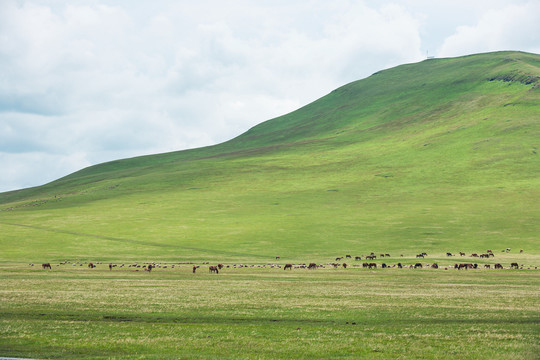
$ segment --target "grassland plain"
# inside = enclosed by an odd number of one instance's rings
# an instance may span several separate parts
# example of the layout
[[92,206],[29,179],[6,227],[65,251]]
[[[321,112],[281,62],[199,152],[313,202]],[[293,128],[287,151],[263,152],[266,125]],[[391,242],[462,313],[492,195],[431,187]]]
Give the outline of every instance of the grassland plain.
[[[114,161],[90,167],[43,186],[0,194],[0,332],[0,355],[48,358],[348,358],[537,358],[539,325],[539,282],[540,248],[537,237],[540,232],[540,55],[517,52],[501,52],[448,59],[434,59],[381,71],[368,78],[344,86],[293,113],[260,124],[235,139],[211,147]],[[524,270],[458,272],[454,270],[353,269],[290,272],[267,269],[237,269],[212,276],[205,271],[193,275],[187,267],[149,273],[53,266],[53,272],[29,267],[28,263],[72,261],[127,262],[193,262],[265,264],[280,256],[280,263],[325,262],[346,254],[391,253],[390,263],[414,263],[417,252],[429,252],[429,262],[452,264],[445,252],[482,252],[492,248],[495,258],[476,263],[525,264]]]
[[487,270],[465,271],[437,269],[389,269],[367,270],[362,268],[305,270],[300,268],[285,272],[281,269],[257,268],[224,268],[219,275],[209,274],[203,265],[195,275],[188,265],[156,270],[151,273],[116,268],[112,271],[102,264],[96,268],[61,266],[48,271],[17,264],[3,264],[0,268],[2,279],[0,283],[0,347],[2,355],[37,358],[138,359],[306,359],[537,359],[540,349],[540,316],[538,300],[540,293],[540,272],[532,270]]

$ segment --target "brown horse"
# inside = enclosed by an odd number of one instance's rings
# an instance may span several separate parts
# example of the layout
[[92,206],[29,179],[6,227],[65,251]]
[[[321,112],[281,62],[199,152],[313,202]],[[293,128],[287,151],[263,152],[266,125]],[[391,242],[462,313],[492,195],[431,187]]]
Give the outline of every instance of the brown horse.
[[518,269],[519,267],[518,263],[511,263],[510,268],[513,268]]
[[498,263],[494,265],[494,269],[503,269],[503,266],[499,263]]
[[51,263],[43,263],[42,266],[43,269],[47,269],[47,268],[52,270],[52,268],[50,264]]
[[284,266],[284,270],[288,269],[291,270],[292,270],[292,264],[287,264]]
[[196,273],[197,266],[195,265],[194,264],[192,269],[193,273]]
[[342,265],[345,270],[347,268],[347,264],[345,263],[342,264]]
[[377,268],[377,264],[375,263],[369,263],[368,265],[369,269],[376,268]]
[[422,268],[423,267],[421,263],[416,263],[414,266],[415,270],[417,268]]
[[91,261],[88,265],[89,268],[93,268],[96,267]]
[[216,272],[214,273],[219,274],[219,271],[218,266],[209,266],[209,272],[211,273]]
[[317,268],[317,264],[315,263],[311,263],[308,265],[308,269],[315,269]]

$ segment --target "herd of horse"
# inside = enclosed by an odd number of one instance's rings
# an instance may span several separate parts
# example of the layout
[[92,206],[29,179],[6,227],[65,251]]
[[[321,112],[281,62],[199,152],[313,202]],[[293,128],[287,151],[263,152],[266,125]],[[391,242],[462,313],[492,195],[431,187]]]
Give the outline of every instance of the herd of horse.
[[[428,268],[439,269],[438,263],[428,264],[423,264],[418,262],[414,264],[405,265],[400,262],[393,265],[388,265],[385,263],[378,264],[374,262],[362,262],[362,268],[375,269],[379,266],[382,268],[391,268],[395,267],[400,268]],[[342,267],[345,269],[350,265],[344,262],[333,262],[326,264],[319,264],[312,262],[308,264],[296,264],[288,263],[283,266],[283,270],[291,270],[294,268],[306,268],[310,270],[331,266],[335,268]],[[458,263],[445,267],[445,269],[452,268],[459,270],[477,269],[481,266],[475,263]],[[214,265],[208,265],[209,272],[217,274],[226,266],[221,263]],[[484,258],[495,257],[491,249],[479,255],[473,252],[469,257],[475,257]],[[145,263],[143,266],[144,271],[151,272],[153,268],[160,267],[167,268],[167,265],[161,266],[155,263]],[[366,260],[373,260],[378,257],[373,251],[370,255],[354,256],[355,261],[362,260],[362,256]],[[335,261],[340,261],[346,258],[352,259],[351,254],[339,257],[335,257]],[[510,264],[510,269],[517,269],[524,267],[514,262]],[[43,263],[41,268],[52,270],[51,263]],[[416,255],[416,258],[424,258],[428,256],[427,252],[422,252]],[[503,265],[499,263],[493,264],[493,269],[504,269]],[[380,258],[386,258],[391,257],[389,253],[380,253]],[[94,269],[97,265],[92,262],[88,262],[88,268]],[[192,264],[192,270],[194,274],[200,266]],[[274,268],[281,268],[283,265],[275,264],[267,264]],[[491,264],[483,264],[484,269],[492,269]],[[112,271],[116,264],[110,263],[107,267]],[[459,257],[466,256],[466,253],[459,251]],[[447,252],[448,257],[457,255]],[[141,267],[141,265],[135,264],[130,266]],[[68,261],[60,263],[60,265],[65,265]],[[353,265],[353,267],[360,267],[360,265]],[[280,260],[279,255],[275,259]],[[232,266],[236,269],[236,263]],[[506,249],[507,253],[511,249]],[[225,267],[229,268],[230,264]],[[523,253],[522,249],[519,253]],[[123,263],[120,267],[124,267]],[[174,264],[170,267],[174,268]],[[244,268],[244,265],[239,266]],[[266,265],[261,266],[266,268]]]

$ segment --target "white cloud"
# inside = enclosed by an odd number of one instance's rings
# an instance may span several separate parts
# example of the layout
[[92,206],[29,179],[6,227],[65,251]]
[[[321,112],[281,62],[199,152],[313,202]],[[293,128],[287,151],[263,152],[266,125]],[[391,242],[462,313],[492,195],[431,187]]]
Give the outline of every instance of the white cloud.
[[456,32],[445,40],[437,54],[444,57],[466,55],[472,53],[486,52],[502,50],[525,50],[536,53],[540,53],[540,23],[539,19],[540,9],[540,1],[531,1],[526,3],[507,5],[503,7],[489,10],[480,17],[476,24],[457,27]]
[[[0,168],[10,167],[0,181],[0,191],[43,183],[88,165],[125,157],[204,146],[228,140],[260,122],[289,112],[322,96],[341,85],[367,76],[383,68],[420,60],[425,52],[422,35],[443,19],[454,2],[437,2],[438,7],[424,0],[384,1],[247,1],[222,2],[213,0],[140,2],[87,0],[73,2],[58,0],[5,0],[0,3],[0,150]],[[457,18],[453,24],[468,25],[446,41],[440,52],[463,51],[459,47],[461,33],[478,40],[469,47],[477,46],[489,27],[509,28],[502,19],[495,23],[482,15],[482,7],[470,5],[468,20],[462,24]],[[536,8],[529,2],[528,15],[517,10],[514,19],[521,15],[529,19]],[[525,50],[535,35],[519,43]],[[528,20],[529,31],[538,34],[537,27]],[[490,9],[509,1],[497,0]],[[517,35],[505,41],[515,42]]]

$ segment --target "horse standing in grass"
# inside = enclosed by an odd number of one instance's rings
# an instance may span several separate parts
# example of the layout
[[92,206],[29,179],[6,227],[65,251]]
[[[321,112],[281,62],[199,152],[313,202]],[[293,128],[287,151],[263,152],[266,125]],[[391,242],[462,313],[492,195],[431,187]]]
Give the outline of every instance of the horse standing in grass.
[[284,270],[288,270],[286,269],[292,270],[292,264],[287,264],[284,266]]
[[209,266],[209,272],[211,273],[216,272],[214,273],[219,274],[219,271],[218,266]]
[[47,268],[52,270],[52,268],[50,264],[51,263],[43,263],[42,266],[43,269],[47,269]]

